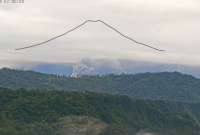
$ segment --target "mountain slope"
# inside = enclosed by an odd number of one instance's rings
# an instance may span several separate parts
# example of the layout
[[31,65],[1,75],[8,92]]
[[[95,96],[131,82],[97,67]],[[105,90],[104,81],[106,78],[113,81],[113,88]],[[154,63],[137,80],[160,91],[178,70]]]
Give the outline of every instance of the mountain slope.
[[117,75],[95,76],[83,76],[79,78],[73,78],[61,76],[50,75],[38,73],[30,71],[21,71],[6,69],[2,69],[0,72],[0,86],[3,87],[15,89],[19,88],[32,89],[51,89],[71,91],[82,91],[84,90],[98,92],[105,92],[117,94],[128,95],[134,97],[142,98],[146,99],[167,100],[171,101],[192,102],[200,102],[200,80],[188,75],[184,75],[180,73],[176,72],[171,73],[167,72],[159,73],[148,73],[132,75]]
[[[87,129],[92,132],[87,125],[92,122],[95,128],[106,129],[102,134],[105,135],[132,135],[138,132],[144,132],[142,131],[164,135],[199,135],[200,125],[197,116],[192,112],[188,106],[182,103],[159,101],[143,100],[133,99],[126,96],[121,96],[105,94],[100,94],[88,92],[74,92],[52,91],[39,91],[11,90],[0,88],[0,134],[5,135],[25,135],[29,134],[32,135],[63,135],[63,133],[71,132],[71,135],[77,131],[84,133]],[[82,124],[80,123],[85,123],[84,129]],[[87,134],[90,135],[96,135],[94,134]],[[200,107],[199,103],[197,107]],[[92,119],[94,118],[99,120]]]

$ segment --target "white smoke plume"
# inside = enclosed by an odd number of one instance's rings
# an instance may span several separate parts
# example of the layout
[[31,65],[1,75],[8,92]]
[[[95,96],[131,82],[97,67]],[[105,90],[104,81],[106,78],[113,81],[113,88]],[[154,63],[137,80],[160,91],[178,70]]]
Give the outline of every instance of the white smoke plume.
[[94,73],[95,69],[94,68],[82,63],[80,63],[73,66],[73,71],[71,75],[71,77],[80,77],[82,75],[94,75],[95,71]]
[[71,77],[79,77],[83,75],[95,75],[100,74],[115,73],[119,74],[121,73],[125,73],[125,71],[119,60],[102,60],[88,59],[84,59],[74,65],[73,66],[73,71],[71,75]]

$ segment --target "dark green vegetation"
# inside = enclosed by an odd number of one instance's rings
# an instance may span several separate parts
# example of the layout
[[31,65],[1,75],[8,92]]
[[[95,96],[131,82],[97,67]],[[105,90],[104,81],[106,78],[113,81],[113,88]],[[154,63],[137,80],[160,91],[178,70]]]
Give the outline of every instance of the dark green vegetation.
[[[13,90],[1,88],[0,91],[0,135],[64,135],[63,130],[67,133],[69,128],[62,130],[62,128],[69,124],[69,116],[73,115],[80,116],[87,116],[99,119],[101,122],[108,124],[108,126],[105,131],[102,131],[101,135],[133,135],[137,132],[144,130],[162,135],[200,135],[200,130],[199,117],[200,111],[195,108],[200,108],[200,104],[186,104],[173,102],[133,99],[126,96],[121,96],[88,92],[74,92],[52,91],[39,91],[31,90],[33,91],[19,90]],[[94,134],[88,133],[88,135],[92,135]],[[62,125],[65,120],[64,125]]]
[[128,95],[134,97],[146,99],[163,100],[173,101],[188,102],[200,102],[200,80],[188,75],[184,75],[176,72],[172,73],[148,73],[133,75],[110,75],[104,76],[98,77],[100,76],[84,76],[80,78],[58,77],[54,75],[50,75],[44,74],[28,71],[21,71],[6,69],[2,69],[0,72],[0,87],[15,89],[21,88],[30,89],[50,89],[72,91],[82,91],[84,90],[96,92],[106,92],[114,94]]

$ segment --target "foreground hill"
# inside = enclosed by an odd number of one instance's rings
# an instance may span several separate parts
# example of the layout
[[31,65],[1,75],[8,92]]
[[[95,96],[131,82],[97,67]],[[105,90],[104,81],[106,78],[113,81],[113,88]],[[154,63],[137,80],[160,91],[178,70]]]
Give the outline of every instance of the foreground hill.
[[0,72],[0,87],[10,88],[15,89],[21,88],[30,89],[51,89],[71,91],[80,91],[84,90],[96,92],[105,92],[124,95],[128,95],[133,97],[137,97],[146,99],[167,100],[171,101],[192,102],[200,102],[200,79],[195,78],[189,75],[184,75],[180,73],[176,72],[170,73],[166,72],[160,73],[148,73],[132,75],[117,75],[95,76],[83,76],[79,78],[74,78],[59,76],[44,74],[39,73],[30,71],[21,71],[6,69],[2,69]]
[[200,112],[192,108],[199,108],[200,108],[200,104],[195,104],[195,107],[190,104],[186,104],[173,102],[132,99],[126,96],[121,96],[105,94],[100,94],[88,92],[74,92],[52,91],[38,91],[12,90],[0,88],[0,135],[70,135],[77,135],[78,132],[81,135],[134,135],[138,133],[152,133],[158,135],[200,135],[200,130],[199,117]]

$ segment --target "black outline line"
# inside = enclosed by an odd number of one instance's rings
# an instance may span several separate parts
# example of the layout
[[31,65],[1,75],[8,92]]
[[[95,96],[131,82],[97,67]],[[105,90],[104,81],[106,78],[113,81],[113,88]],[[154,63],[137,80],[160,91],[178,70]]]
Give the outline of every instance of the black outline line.
[[137,44],[142,45],[155,50],[158,51],[164,51],[166,50],[162,50],[147,44],[140,42],[139,42],[128,36],[122,33],[118,30],[112,26],[101,20],[87,20],[85,21],[79,25],[73,28],[62,34],[49,39],[40,43],[29,46],[24,47],[15,49],[16,50],[21,50],[30,48],[38,46],[40,46],[56,39],[63,36],[68,34],[76,30],[77,29],[81,28],[81,27],[90,22],[95,23],[99,22],[103,24],[114,31],[119,34],[123,37]]

